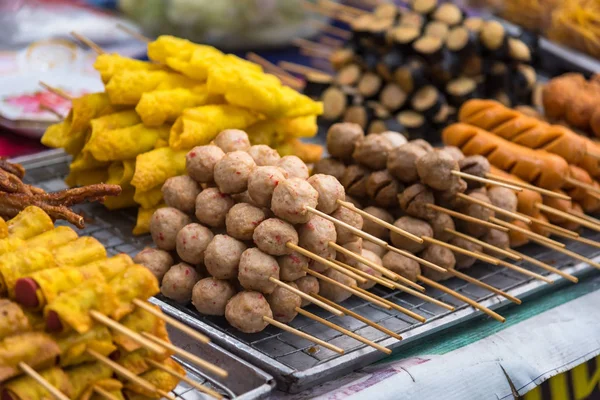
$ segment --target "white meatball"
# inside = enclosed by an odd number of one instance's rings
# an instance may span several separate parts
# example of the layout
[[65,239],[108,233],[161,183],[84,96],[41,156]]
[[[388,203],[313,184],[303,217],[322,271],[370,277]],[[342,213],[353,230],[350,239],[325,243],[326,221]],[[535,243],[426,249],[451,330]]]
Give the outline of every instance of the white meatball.
[[186,170],[189,176],[196,181],[202,183],[208,183],[213,181],[214,177],[213,173],[216,163],[226,155],[219,147],[212,145],[206,145],[204,146],[198,146],[192,149],[186,156]]
[[267,145],[255,145],[251,146],[248,152],[258,166],[276,166],[280,159],[281,158],[277,151]]
[[214,179],[221,192],[230,194],[241,193],[247,190],[248,184],[248,179],[251,173],[256,166],[255,162],[249,154],[243,151],[234,151],[225,155],[215,166],[214,173]]
[[216,235],[209,244],[205,252],[204,263],[206,268],[211,275],[219,279],[234,279],[238,274],[238,268],[242,254],[246,249],[246,245],[242,242],[235,239],[227,235]]
[[227,129],[219,133],[214,140],[214,143],[219,147],[226,153],[237,151],[248,151],[251,147],[249,139],[247,133],[241,130],[235,129]]
[[344,201],[346,196],[344,187],[342,185],[335,177],[328,175],[318,174],[310,177],[308,181],[318,193],[318,202],[317,209],[327,214],[331,214],[339,207],[338,200]]
[[220,228],[225,226],[226,217],[228,212],[235,204],[231,196],[223,193],[216,188],[207,188],[198,195],[196,199],[196,217],[201,223],[214,228]]
[[248,290],[255,290],[267,294],[272,293],[277,285],[269,280],[270,276],[279,280],[279,266],[275,258],[261,251],[257,248],[250,248],[243,252],[240,261],[238,278],[241,285]]
[[164,296],[182,304],[186,304],[191,300],[193,287],[201,277],[193,267],[185,263],[180,263],[171,267],[168,272],[164,275],[161,287],[161,292]]
[[174,263],[173,259],[170,254],[166,251],[154,248],[146,247],[134,257],[133,261],[137,264],[141,264],[151,271],[156,277],[159,283],[161,282],[165,274]]
[[278,167],[270,166],[262,166],[256,168],[251,174],[248,180],[248,193],[254,204],[264,207],[271,207],[271,202],[274,190],[279,184],[287,179],[288,173],[284,170]]
[[269,324],[264,320],[264,316],[272,318],[273,314],[267,301],[261,293],[249,291],[245,291],[239,293],[230,299],[225,310],[225,317],[230,324],[237,329],[245,333],[256,333],[261,331]]
[[197,223],[193,223],[185,226],[178,233],[176,239],[176,247],[177,253],[182,260],[186,262],[194,265],[203,263],[205,252],[214,235],[211,230]]
[[192,303],[199,312],[206,315],[212,315],[221,316],[225,315],[225,309],[228,301],[235,295],[236,291],[234,287],[229,281],[217,279],[213,277],[208,277],[198,281],[193,288],[192,295]]
[[277,166],[287,171],[290,177],[294,177],[306,180],[309,176],[308,168],[306,165],[299,157],[291,155],[283,157],[278,161]]
[[299,223],[304,223],[308,222],[310,215],[306,207],[311,207],[316,208],[318,201],[318,192],[305,180],[297,178],[291,178],[279,183],[274,191],[271,204],[271,209],[275,215],[282,219],[294,224]]
[[176,249],[176,235],[183,227],[191,222],[190,217],[181,211],[171,207],[167,207],[156,210],[151,218],[150,225],[150,232],[154,242],[159,249],[170,251]]
[[292,225],[278,218],[270,218],[258,225],[254,231],[253,240],[256,245],[261,251],[274,256],[279,256],[291,253],[293,250],[287,247],[287,242],[298,246],[298,234]]

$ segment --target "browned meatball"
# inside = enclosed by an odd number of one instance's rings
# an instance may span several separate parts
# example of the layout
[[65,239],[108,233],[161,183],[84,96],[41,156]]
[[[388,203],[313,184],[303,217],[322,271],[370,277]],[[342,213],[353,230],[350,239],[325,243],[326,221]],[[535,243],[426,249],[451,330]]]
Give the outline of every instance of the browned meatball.
[[363,207],[361,202],[360,202],[355,198],[347,194],[346,195],[345,201],[351,203],[356,207],[362,209]]
[[455,146],[446,146],[438,150],[444,152],[451,156],[451,157],[455,159],[455,161],[459,162],[465,158],[465,156],[459,148]]
[[185,263],[180,263],[171,267],[167,273],[163,277],[161,288],[161,292],[164,296],[182,304],[186,304],[191,300],[193,287],[201,277],[193,267]]
[[421,269],[419,263],[416,261],[391,251],[389,251],[383,256],[382,261],[384,267],[414,282],[416,282],[418,276],[421,275]]
[[346,190],[346,193],[350,195],[355,197],[362,198],[367,196],[366,185],[368,179],[371,172],[362,166],[358,165],[349,165],[346,169],[341,181],[340,181]]
[[289,155],[283,157],[278,161],[277,166],[281,168],[287,172],[290,177],[300,178],[305,180],[309,177],[309,173],[308,168],[304,162],[298,157],[293,155]]
[[434,149],[431,145],[430,143],[423,139],[414,139],[416,140],[412,140],[408,143],[415,145],[416,145],[421,148],[427,152],[431,152],[435,150]]
[[277,256],[281,256],[286,254],[290,254],[293,250],[287,247],[287,243],[298,245],[299,240],[298,233],[292,225],[278,218],[269,218],[258,225],[255,230],[253,236],[253,240],[256,246],[262,251],[270,255]]
[[336,229],[335,225],[330,221],[323,218],[317,215],[311,215],[308,222],[299,226],[298,228],[299,246],[309,251],[319,254],[324,253],[329,247],[329,242],[336,242],[337,238]]
[[174,263],[174,261],[170,254],[166,251],[154,248],[146,247],[133,258],[133,261],[137,264],[141,264],[151,271],[156,277],[159,283],[161,282],[165,274]]
[[270,207],[273,194],[275,187],[288,178],[288,173],[284,170],[278,167],[272,166],[262,166],[256,168],[251,174],[248,181],[248,192],[253,202],[262,207]]
[[176,208],[188,214],[194,213],[195,207],[195,200],[201,189],[197,182],[190,177],[185,175],[168,178],[162,187],[162,192],[164,200],[167,206]]
[[333,157],[346,161],[352,161],[352,156],[357,142],[364,137],[364,132],[360,125],[353,123],[335,123],[329,129],[327,135],[327,152]]
[[[507,188],[497,186],[487,189],[487,195],[490,200],[492,204],[503,209],[514,213],[517,211],[518,201],[517,194],[516,196],[515,192]],[[513,220],[509,217],[498,213],[498,218],[511,222],[509,221]]]
[[309,264],[309,259],[303,255],[295,252],[282,256],[278,257],[277,259],[280,269],[280,278],[285,281],[294,281],[307,275],[303,268],[308,268]]
[[241,285],[248,290],[255,290],[267,294],[272,293],[276,286],[276,284],[270,281],[269,278],[279,279],[279,266],[275,258],[261,251],[257,248],[249,248],[243,252],[240,261],[238,279]]
[[[320,288],[320,295],[336,303],[340,303],[352,296],[350,292],[338,286],[323,280],[319,282]],[[357,285],[357,281],[335,270],[330,268],[322,274],[330,278],[347,286],[353,286]]]
[[331,214],[333,212],[339,207],[338,200],[345,201],[345,191],[343,186],[334,176],[318,174],[312,176],[307,180],[318,193],[318,202],[317,209],[327,214]]
[[452,238],[454,235],[446,231],[446,229],[455,230],[455,226],[454,221],[448,214],[442,213],[437,213],[434,218],[428,221],[431,226],[433,230],[433,237],[439,240],[446,242]]
[[276,150],[266,145],[260,144],[262,145],[255,145],[250,147],[248,153],[254,160],[257,166],[276,166],[281,157]]
[[418,183],[407,187],[399,197],[399,202],[402,209],[409,215],[418,218],[429,220],[436,216],[436,211],[431,209],[426,205],[435,203],[435,199],[432,191],[422,184]]
[[407,143],[407,141],[406,137],[402,134],[398,132],[392,131],[385,131],[381,133],[380,134],[380,135],[386,138],[391,143],[392,147],[392,149],[394,149],[402,145]]
[[232,194],[231,197],[237,205],[237,203],[246,203],[254,206],[258,206],[252,199],[249,194],[248,191],[244,191],[244,192],[236,194]]
[[[302,298],[298,295],[283,287],[277,286],[271,294],[267,295],[267,300],[273,313],[273,318],[280,322],[287,323],[291,322],[295,318],[298,313],[295,309],[301,307],[302,302]],[[292,282],[286,282],[293,288],[298,289],[297,285]]]
[[[363,241],[360,237],[358,240],[344,244],[345,245],[341,246],[355,254],[361,255],[363,248]],[[356,268],[360,262],[351,256],[346,255],[340,251],[336,255],[336,259],[341,262]]]
[[387,169],[395,178],[404,183],[412,183],[418,180],[419,177],[416,166],[416,161],[427,153],[423,148],[410,142],[392,150],[389,154],[387,162]]
[[235,205],[234,201],[230,195],[222,193],[218,188],[207,188],[198,195],[196,199],[196,217],[201,223],[214,228],[220,228],[225,226],[226,217],[228,212]]
[[[319,294],[320,288],[319,282],[316,277],[310,276],[304,276],[304,277],[297,279],[295,282],[298,287],[298,289],[307,294],[312,295]],[[306,300],[302,299],[301,307],[305,307],[311,303]]]
[[[480,239],[491,245],[499,248],[504,249],[510,248],[510,237],[508,233],[494,229],[491,229]],[[496,252],[485,249],[484,248],[484,252],[494,257],[499,258],[504,258],[504,256]]]
[[380,170],[382,171],[377,171],[370,174],[366,182],[366,193],[379,207],[388,208],[396,207],[398,200],[398,194],[404,190],[404,186],[393,177],[388,170]]
[[385,248],[379,245],[368,240],[363,240],[362,245],[363,249],[368,250],[379,256],[381,258],[384,256],[387,251]]
[[[443,268],[449,270],[455,268],[456,261],[453,252],[447,248],[434,244],[430,244],[420,255],[421,258]],[[435,281],[439,281],[448,279],[454,275],[448,272],[439,272],[430,268],[424,268],[422,272],[424,276]]]
[[226,153],[237,151],[248,151],[251,147],[250,143],[249,138],[246,132],[240,130],[234,129],[227,129],[219,133],[214,140],[214,143],[219,147]]
[[315,163],[313,169],[313,174],[323,174],[330,175],[341,181],[346,169],[346,167],[344,163],[340,161],[333,158],[323,158]]
[[227,303],[236,293],[234,286],[228,280],[220,280],[213,277],[208,277],[198,281],[193,288],[192,295],[192,303],[198,312],[207,315],[224,316]]
[[454,176],[451,172],[458,170],[458,164],[452,156],[445,152],[435,151],[434,152],[430,152],[419,158],[416,163],[417,171],[422,182],[434,189],[442,191],[450,188],[452,183],[451,181]]
[[234,151],[225,155],[215,166],[214,173],[214,179],[221,192],[231,194],[244,192],[248,187],[248,179],[253,170],[256,166],[255,162],[249,154],[243,151]]
[[[390,237],[390,233],[388,229],[372,221],[367,218],[363,218],[363,226],[362,230],[365,232],[383,240],[387,241]],[[388,212],[382,208],[374,207],[370,206],[365,208],[364,211],[371,215],[384,221],[391,224],[394,222],[393,216]]]
[[265,212],[259,208],[246,203],[238,203],[231,208],[227,214],[226,219],[226,226],[227,234],[239,240],[251,240],[255,229],[262,222],[266,219]]
[[353,157],[355,161],[365,166],[374,170],[385,169],[389,152],[391,151],[393,146],[387,138],[379,134],[370,134],[357,141],[353,153]]
[[439,192],[434,192],[435,202],[440,206],[452,209],[458,204],[456,195],[459,193],[464,193],[467,188],[467,184],[464,180],[457,177],[453,177],[451,187],[447,190]]
[[[459,207],[459,211],[469,216],[486,221],[490,218],[494,216],[494,212],[480,205],[474,203],[463,201]],[[457,221],[457,225],[461,231],[469,235],[477,238],[483,236],[488,232],[488,228],[479,224],[463,221]],[[491,204],[490,199],[485,195],[481,193],[471,193],[470,196],[487,203]]]
[[[395,226],[403,230],[413,234],[419,237],[425,236],[429,237],[433,237],[433,230],[430,224],[422,220],[407,216],[403,216],[394,222]],[[425,243],[418,243],[410,239],[393,232],[391,234],[391,241],[394,246],[412,253],[416,253],[423,250],[428,245]]]
[[306,207],[316,208],[318,201],[318,192],[305,180],[297,178],[290,178],[277,185],[274,190],[271,205],[271,209],[276,216],[288,222],[295,224],[308,222],[311,216]]
[[178,209],[170,207],[166,207],[156,210],[152,216],[150,223],[150,232],[153,240],[159,249],[170,251],[176,249],[176,235],[183,227],[191,222],[190,217]]
[[209,244],[205,252],[204,263],[207,270],[214,277],[220,279],[234,279],[238,274],[238,268],[242,254],[247,249],[245,244],[227,235],[220,234],[215,236]]
[[[490,164],[488,160],[484,157],[479,155],[475,155],[466,157],[458,163],[461,171],[469,174],[484,178],[490,171]],[[472,180],[468,180],[467,184],[469,188],[476,188],[481,187],[483,183]]]
[[268,324],[264,319],[265,316],[270,318],[274,317],[268,303],[264,296],[260,293],[252,291],[243,291],[232,297],[227,304],[225,311],[225,317],[230,324],[237,329],[245,333],[256,333],[262,331]]
[[191,223],[182,228],[178,233],[176,237],[176,248],[178,256],[184,261],[190,264],[195,265],[203,263],[204,261],[205,252],[214,235],[211,230],[200,224],[195,223]]
[[187,153],[186,158],[186,170],[189,176],[196,181],[202,183],[208,183],[214,181],[214,168],[218,161],[222,159],[226,154],[217,146],[213,145],[206,145],[204,146],[197,146]]
[[[461,248],[471,251],[476,252],[480,252],[483,250],[482,246],[462,238],[454,236],[448,243]],[[457,252],[453,252],[455,257],[456,265],[456,269],[463,269],[470,268],[477,260],[476,258]]]
[[[382,265],[382,261],[380,257],[374,253],[363,249],[361,255],[368,260],[377,265]],[[357,268],[366,273],[373,276],[378,277],[382,276],[381,272],[380,272],[365,264],[359,263],[357,266]],[[376,285],[376,282],[368,279],[366,283],[359,283],[358,286],[363,289],[369,289]]]
[[[362,230],[363,224],[363,220],[362,216],[351,210],[345,207],[339,207],[332,215],[332,217],[343,222],[344,222],[357,229]],[[358,239],[358,237],[348,229],[336,224],[337,242],[339,244],[343,244],[354,241]]]

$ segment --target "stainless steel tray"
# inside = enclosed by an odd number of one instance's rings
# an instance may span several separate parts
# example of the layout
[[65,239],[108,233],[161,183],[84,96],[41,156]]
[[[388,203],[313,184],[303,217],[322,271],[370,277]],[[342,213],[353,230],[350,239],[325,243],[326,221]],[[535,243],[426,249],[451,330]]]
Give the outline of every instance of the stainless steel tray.
[[[229,372],[229,377],[225,379],[214,379],[185,361],[179,360],[185,366],[188,377],[213,389],[227,398],[248,400],[266,398],[276,385],[273,377],[214,343],[202,345],[180,331],[169,327],[169,333],[172,340],[177,346],[221,367]],[[148,236],[137,238],[130,234],[136,217],[135,210],[125,210],[111,213],[99,204],[86,204],[76,208],[78,212],[82,212],[86,218],[86,228],[79,232],[83,235],[89,235],[95,237],[105,245],[109,254],[126,253],[134,256],[141,248],[152,242]],[[27,171],[25,181],[43,188],[48,191],[60,190],[66,187],[63,180],[66,175],[70,158],[61,151],[51,151],[32,156],[22,157],[12,161],[21,162]],[[190,400],[210,399],[211,397],[199,392],[186,383],[182,381],[171,393],[179,399]],[[150,300],[160,304],[155,298]],[[56,224],[64,224],[63,220]]]
[[[363,345],[359,342],[302,316],[298,316],[290,325],[344,348],[345,354],[339,355],[270,326],[262,332],[250,335],[241,333],[229,326],[223,318],[201,316],[194,309],[182,306],[160,296],[154,301],[168,313],[210,336],[216,343],[274,375],[280,389],[290,392],[297,392],[321,382],[327,381],[385,357],[383,353]],[[397,312],[381,309],[353,296],[342,305],[386,327],[402,334],[404,340],[398,341],[350,317],[336,317],[319,308],[309,307],[310,311],[345,327],[398,352],[402,346],[415,341],[419,341],[450,327],[485,315],[436,290],[427,289],[429,295],[457,306],[457,310],[452,312],[395,291],[382,288],[374,288],[376,293],[428,318],[426,324],[418,323]],[[108,212],[100,205],[96,204],[83,207],[86,216],[94,220],[86,227],[85,232],[103,241],[111,252],[124,252],[133,254],[150,242],[149,237],[132,237],[130,233],[136,216],[132,211]],[[506,269],[487,265],[476,265],[468,271],[473,276],[523,299],[565,283],[564,279],[554,274],[548,275],[556,282],[553,286],[529,278]],[[64,187],[62,181],[67,169],[67,159],[57,152],[21,160],[28,169],[27,180],[49,190],[57,190]],[[574,262],[561,254],[536,246],[530,246],[522,250],[528,254],[576,275],[582,275],[594,269],[588,265]],[[492,309],[498,309],[512,303],[472,285],[453,279],[444,284]],[[593,258],[600,256],[600,250],[576,243],[568,243],[569,249]],[[600,233],[585,232],[588,237],[599,240]],[[246,378],[240,375],[235,377],[241,379]]]

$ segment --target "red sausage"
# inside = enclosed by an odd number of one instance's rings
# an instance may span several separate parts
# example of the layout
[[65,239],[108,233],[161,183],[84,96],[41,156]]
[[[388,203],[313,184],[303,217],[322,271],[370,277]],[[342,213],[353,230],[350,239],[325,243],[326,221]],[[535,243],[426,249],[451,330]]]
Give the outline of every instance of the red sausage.
[[2,391],[1,400],[17,400],[19,399],[15,399],[12,395],[8,390],[4,390]]
[[39,305],[39,301],[37,297],[37,290],[39,289],[39,285],[31,278],[21,278],[17,280],[15,287],[15,297],[17,302],[25,307],[32,308],[37,308]]
[[55,311],[51,310],[47,313],[46,319],[46,323],[47,331],[50,332],[62,332],[63,328],[63,325],[58,314]]

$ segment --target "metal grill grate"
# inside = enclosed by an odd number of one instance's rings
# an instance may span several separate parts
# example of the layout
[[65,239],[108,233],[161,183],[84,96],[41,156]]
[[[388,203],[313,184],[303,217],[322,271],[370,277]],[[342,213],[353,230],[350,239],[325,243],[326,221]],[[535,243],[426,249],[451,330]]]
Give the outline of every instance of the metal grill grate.
[[[234,329],[221,317],[203,316],[190,307],[184,307],[158,295],[166,310],[189,324],[205,331],[222,345],[257,364],[276,375],[283,389],[295,391],[305,388],[310,384],[340,375],[349,368],[353,369],[374,361],[384,355],[353,339],[300,315],[293,320],[290,325],[344,349],[346,353],[342,356],[272,326],[257,334],[244,334]],[[384,310],[356,297],[350,298],[341,305],[385,327],[401,334],[406,339],[400,342],[369,326],[351,317],[337,317],[318,307],[309,306],[308,310],[341,326],[369,339],[393,348],[466,320],[483,315],[467,305],[436,289],[427,288],[427,295],[457,307],[453,313],[443,308],[398,291],[376,286],[371,291],[408,309],[428,319],[426,323],[420,323],[395,310]],[[132,210],[109,212],[99,204],[87,204],[78,209],[90,220],[83,232],[98,239],[106,245],[109,253],[114,254],[121,252],[134,255],[145,246],[151,244],[150,236],[132,237],[131,232],[136,216]],[[521,298],[550,286],[503,267],[478,264],[468,270],[469,275]],[[29,166],[26,181],[37,185],[49,191],[64,189],[63,179],[68,171],[68,164],[64,158],[49,165]],[[575,264],[573,260],[563,255],[536,245],[531,245],[519,250],[536,258],[574,273],[582,273],[593,268],[584,264]],[[505,300],[472,284],[456,279],[443,282],[446,286],[493,309],[506,304]],[[571,241],[567,248],[594,259],[600,250]],[[195,399],[202,395],[185,391],[185,384],[178,395],[184,399]],[[600,240],[600,233],[586,232],[586,236],[596,240]],[[539,273],[544,272],[525,263],[515,263]]]

